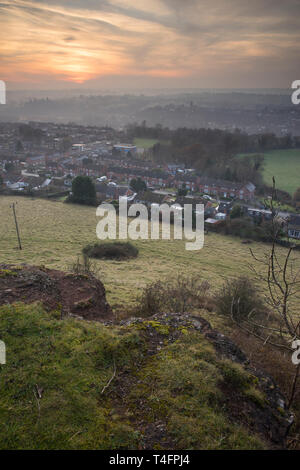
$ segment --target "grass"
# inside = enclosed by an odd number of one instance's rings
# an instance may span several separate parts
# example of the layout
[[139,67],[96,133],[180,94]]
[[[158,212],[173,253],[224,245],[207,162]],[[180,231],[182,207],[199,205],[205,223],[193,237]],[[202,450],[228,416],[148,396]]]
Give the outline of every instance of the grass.
[[152,148],[155,144],[159,142],[163,144],[167,143],[167,141],[160,141],[159,139],[145,138],[135,138],[134,141],[134,145],[136,145],[138,147],[146,149],[146,150]]
[[[214,291],[227,279],[242,275],[250,275],[248,264],[253,262],[248,246],[241,243],[242,239],[210,233],[206,235],[203,249],[199,251],[186,251],[184,240],[139,240],[131,242],[139,249],[139,257],[125,261],[109,260],[95,260],[105,286],[108,301],[113,308],[132,306],[136,295],[150,282],[161,280],[180,273],[188,275],[198,275],[211,284]],[[13,214],[10,205],[16,199],[8,196],[0,196],[0,205],[1,222],[0,229],[0,262],[21,264],[25,263],[66,270],[76,261],[84,246],[97,242],[96,231],[97,218],[95,208],[44,200],[19,197],[16,208],[22,242],[23,250],[18,250]],[[253,242],[251,248],[259,258],[269,249],[267,244]],[[286,253],[285,248],[279,248],[279,252]]]
[[[112,376],[115,361],[119,370],[123,370],[132,362],[138,360],[140,341],[134,331],[121,336],[113,328],[106,328],[102,325],[68,320],[61,321],[46,313],[37,305],[17,305],[0,307],[0,337],[6,342],[7,360],[6,366],[0,366],[0,412],[1,418],[0,449],[94,449],[137,448],[139,435],[126,420],[112,421],[109,398],[100,392]],[[43,392],[40,399],[37,394],[37,388]]]
[[[144,433],[140,425],[140,419],[149,424],[162,419],[166,422],[166,430],[173,440],[175,449],[263,449],[264,445],[258,436],[231,420],[224,408],[224,401],[219,385],[224,379],[222,375],[222,361],[218,359],[212,346],[197,332],[186,335],[182,334],[173,344],[167,345],[155,357],[147,355],[146,344],[143,331],[134,327],[117,329],[96,323],[70,319],[58,320],[56,312],[47,313],[37,304],[27,306],[17,304],[0,307],[0,337],[5,341],[7,350],[7,363],[0,367],[0,414],[1,418],[0,449],[140,449]],[[127,384],[128,390],[122,400],[119,395],[123,388],[118,389],[118,377],[128,377]],[[259,400],[258,390],[252,385],[251,390],[245,386],[245,391]],[[110,385],[109,393],[102,393],[116,370],[117,377]],[[153,446],[163,448],[163,438],[159,436]],[[241,374],[243,381],[245,372],[242,368],[234,373]],[[143,406],[138,406],[142,398]]]
[[[216,450],[225,449],[263,449],[263,443],[254,435],[250,438],[244,428],[228,421],[222,400],[222,394],[218,385],[224,380],[222,373],[222,364],[217,358],[213,347],[204,339],[199,340],[199,334],[190,333],[174,343],[167,346],[138,373],[138,386],[131,392],[131,401],[148,397],[146,408],[147,418],[150,423],[165,418],[167,422],[167,430],[177,443],[180,449]],[[241,366],[238,373],[244,381],[244,375],[248,376]],[[245,394],[249,387],[245,385]]]
[[[296,190],[300,185],[299,177],[300,173],[300,149],[288,149],[284,150],[275,150],[261,154],[265,159],[265,163],[263,172],[264,182],[272,187],[272,177],[274,176],[276,180],[276,187],[279,189],[284,190],[293,195]],[[253,154],[244,154],[242,156],[250,156]]]

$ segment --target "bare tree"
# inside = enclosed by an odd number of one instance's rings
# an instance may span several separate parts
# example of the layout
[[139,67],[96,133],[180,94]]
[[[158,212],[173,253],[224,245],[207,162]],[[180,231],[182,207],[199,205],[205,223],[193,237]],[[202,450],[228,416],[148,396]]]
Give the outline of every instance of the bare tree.
[[[298,295],[300,282],[299,273],[299,258],[294,258],[295,245],[291,241],[288,236],[288,223],[284,220],[280,220],[275,209],[274,201],[276,200],[275,180],[273,176],[273,182],[272,195],[268,203],[269,207],[272,212],[271,236],[271,248],[262,258],[258,258],[250,248],[253,259],[256,263],[250,265],[251,269],[260,283],[266,284],[267,288],[266,302],[269,306],[269,312],[264,319],[256,320],[256,312],[253,310],[248,313],[242,322],[239,320],[240,316],[235,313],[239,307],[239,299],[232,299],[231,316],[232,320],[243,330],[258,338],[264,343],[288,352],[291,354],[293,350],[292,343],[296,340],[300,340],[300,313],[298,305],[296,307],[297,293],[298,288]],[[287,406],[291,406],[295,397],[300,370],[300,365],[296,365],[294,374],[292,378],[291,388]],[[279,241],[283,232],[287,237],[287,250],[284,256],[279,251]],[[293,306],[291,309],[291,300],[294,300]]]

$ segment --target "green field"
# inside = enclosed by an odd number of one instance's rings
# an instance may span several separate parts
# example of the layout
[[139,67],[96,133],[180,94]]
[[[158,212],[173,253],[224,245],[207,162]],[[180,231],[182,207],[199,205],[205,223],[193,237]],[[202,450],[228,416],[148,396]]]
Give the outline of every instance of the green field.
[[[249,246],[241,243],[241,239],[212,233],[205,237],[204,249],[197,251],[186,251],[184,240],[141,240],[133,242],[139,249],[139,257],[125,262],[102,260],[97,262],[106,290],[108,300],[114,309],[133,304],[138,291],[151,281],[166,279],[179,273],[196,274],[209,281],[213,290],[219,287],[225,279],[243,274],[249,274],[248,264],[252,262]],[[0,202],[1,223],[0,228],[0,262],[14,263],[43,264],[47,267],[68,270],[85,245],[96,241],[96,225],[98,221],[95,208],[38,199],[19,197],[17,201],[17,211],[23,247],[22,251],[18,250],[14,221],[10,204],[17,199],[1,195]],[[254,242],[250,246],[259,257],[268,250],[268,245]]]
[[[264,156],[265,162],[263,174],[265,183],[272,186],[272,177],[274,176],[276,180],[276,184],[277,188],[288,192],[292,195],[300,185],[300,149],[289,149],[285,150],[276,150],[260,154]],[[251,155],[253,154],[245,154],[242,156]]]
[[144,138],[135,138],[134,141],[134,145],[136,145],[138,147],[146,149],[146,150],[153,147],[153,145],[154,145],[159,142],[163,144],[167,144],[169,142],[165,141],[162,141],[158,139]]
[[142,138],[135,138],[134,141],[134,145],[141,148],[148,149],[150,148],[154,145],[159,142],[158,139]]

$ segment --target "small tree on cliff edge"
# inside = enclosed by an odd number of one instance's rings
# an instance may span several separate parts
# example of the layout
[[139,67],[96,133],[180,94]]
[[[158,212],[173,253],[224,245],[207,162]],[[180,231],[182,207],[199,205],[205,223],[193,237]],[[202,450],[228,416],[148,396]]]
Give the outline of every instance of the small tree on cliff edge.
[[96,191],[95,186],[91,179],[87,176],[77,176],[72,183],[72,197],[70,198],[71,202],[82,204],[91,205],[96,205]]
[[[251,255],[256,262],[250,266],[260,284],[266,284],[267,288],[266,301],[271,309],[271,313],[264,321],[260,318],[256,318],[258,308],[252,308],[248,311],[243,311],[243,321],[241,321],[241,300],[238,295],[232,296],[231,307],[231,318],[240,328],[248,334],[253,335],[263,342],[292,355],[295,341],[300,339],[300,313],[297,301],[300,283],[300,277],[299,257],[293,257],[296,246],[289,240],[288,247],[285,252],[278,248],[278,241],[280,241],[280,235],[284,229],[288,235],[286,221],[277,219],[274,204],[277,199],[275,187],[275,180],[273,176],[273,186],[272,197],[268,204],[273,215],[271,223],[271,241],[269,251],[259,259],[250,248]],[[297,387],[300,376],[300,363],[297,362],[291,383],[287,406],[290,408],[296,396],[300,391]]]

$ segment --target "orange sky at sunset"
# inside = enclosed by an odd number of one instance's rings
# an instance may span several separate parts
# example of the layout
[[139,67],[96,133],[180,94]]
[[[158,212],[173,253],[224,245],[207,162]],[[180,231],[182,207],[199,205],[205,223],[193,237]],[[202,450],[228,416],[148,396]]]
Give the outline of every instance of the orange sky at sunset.
[[291,82],[298,77],[298,63],[299,53],[297,49],[300,33],[298,2],[291,0],[284,2],[264,0],[259,1],[229,0],[138,0],[85,0],[49,0],[14,0],[0,2],[0,20],[1,50],[0,79],[5,80],[12,89],[33,88],[58,88],[81,85],[96,87],[106,86],[127,87],[139,86],[144,87],[289,87]]

